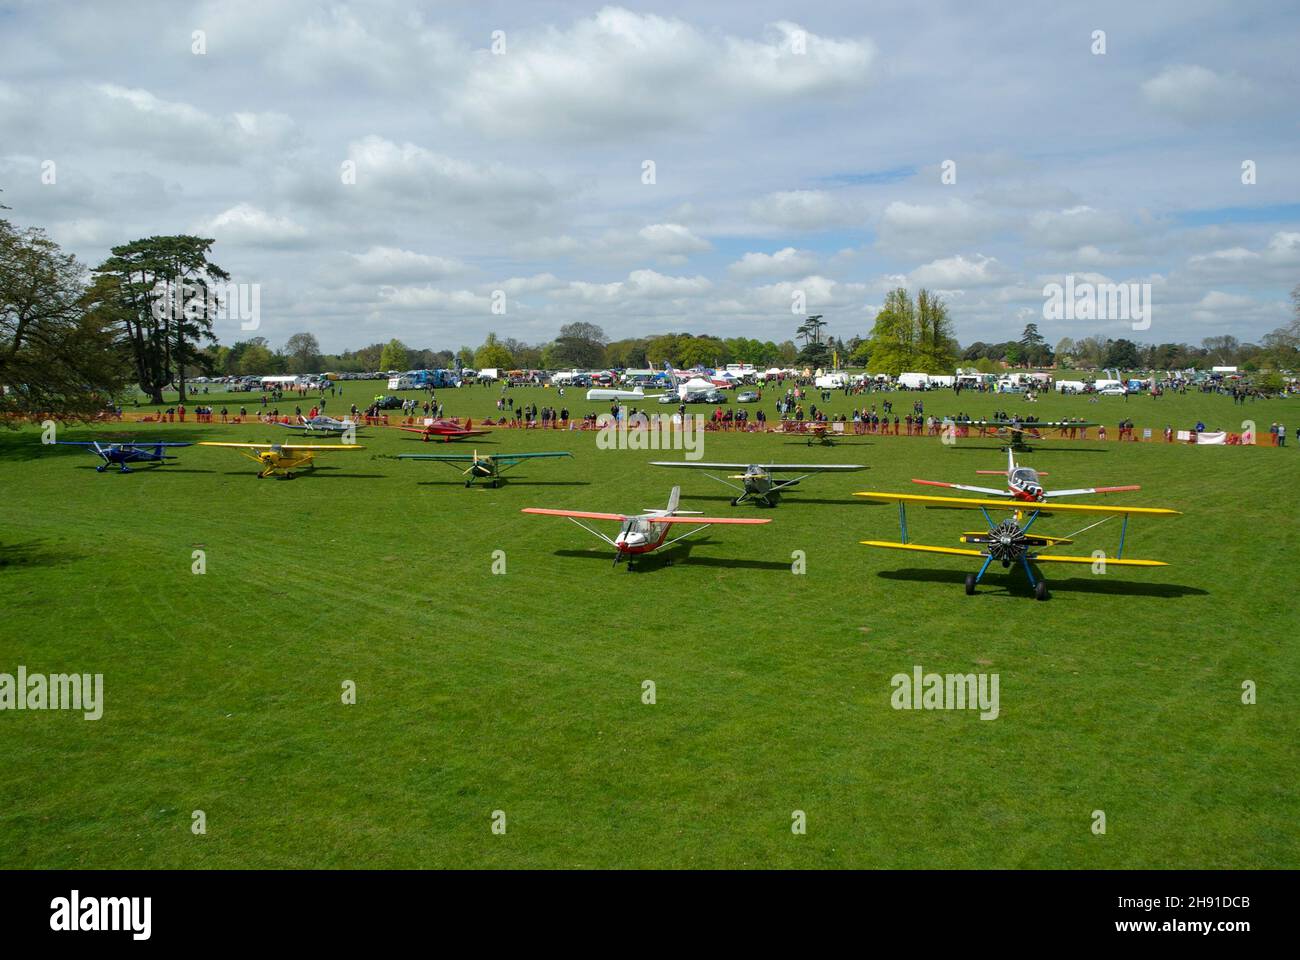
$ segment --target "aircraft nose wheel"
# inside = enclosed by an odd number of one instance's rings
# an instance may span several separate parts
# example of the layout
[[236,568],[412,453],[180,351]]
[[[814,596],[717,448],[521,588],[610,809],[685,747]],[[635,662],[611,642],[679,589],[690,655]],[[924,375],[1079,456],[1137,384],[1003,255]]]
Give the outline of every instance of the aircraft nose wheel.
[[1047,585],[1045,580],[1039,580],[1035,587],[1034,591],[1035,599],[1041,601],[1047,600],[1049,596]]
[[967,574],[965,581],[965,593],[968,595],[974,595],[976,591],[976,576],[973,574]]

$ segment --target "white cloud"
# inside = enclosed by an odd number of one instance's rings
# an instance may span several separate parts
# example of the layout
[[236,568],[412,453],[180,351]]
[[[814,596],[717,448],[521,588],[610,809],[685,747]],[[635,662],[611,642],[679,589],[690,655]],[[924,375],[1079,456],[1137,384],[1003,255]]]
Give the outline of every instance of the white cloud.
[[308,231],[289,217],[277,217],[246,202],[242,202],[202,222],[200,232],[212,234],[215,239],[232,244],[242,244],[273,247],[300,244],[308,235]]
[[740,260],[730,264],[729,269],[732,273],[740,277],[790,277],[805,276],[815,272],[817,265],[817,257],[810,252],[787,247],[770,254],[755,252],[745,253]]
[[506,33],[504,54],[481,50],[470,61],[463,84],[448,91],[448,113],[493,136],[520,138],[616,137],[655,129],[709,127],[722,109],[751,107],[769,110],[773,104],[857,91],[867,80],[875,49],[867,39],[828,39],[785,21],[772,25],[762,41],[718,35],[698,29],[684,20],[610,6],[565,28]]
[[1234,73],[1220,74],[1199,65],[1174,65],[1166,68],[1157,75],[1143,82],[1141,87],[1144,98],[1152,106],[1183,121],[1194,121],[1249,108],[1253,87],[1249,81]]
[[857,203],[821,190],[796,190],[770,193],[750,204],[750,216],[761,224],[787,229],[812,231],[861,224],[864,218],[863,212]]
[[909,278],[912,284],[944,290],[974,286],[985,286],[1004,282],[1004,271],[996,259],[976,254],[969,259],[962,255],[935,260],[917,268],[910,273]]
[[465,271],[465,265],[459,260],[424,254],[389,246],[373,246],[364,252],[349,254],[356,266],[359,279],[393,283],[444,277]]
[[105,144],[125,148],[143,148],[167,159],[203,163],[229,163],[247,159],[252,152],[284,148],[296,134],[292,119],[282,113],[241,111],[217,117],[184,102],[165,100],[144,89],[102,83],[94,86],[84,104],[84,128],[88,135]]

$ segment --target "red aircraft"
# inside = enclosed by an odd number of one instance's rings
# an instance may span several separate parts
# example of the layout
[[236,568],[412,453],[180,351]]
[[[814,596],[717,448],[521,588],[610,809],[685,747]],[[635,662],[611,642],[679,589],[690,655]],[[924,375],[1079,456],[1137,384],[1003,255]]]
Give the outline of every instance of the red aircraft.
[[1007,485],[1005,490],[955,483],[918,479],[914,478],[913,482],[918,484],[945,487],[995,496],[1007,497],[1016,501],[1041,503],[1050,498],[1140,490],[1140,485],[1128,485],[1052,490],[1045,490],[1040,478],[1048,474],[1016,464],[1014,450],[1008,448],[1008,468],[1004,471],[978,470],[976,474],[1005,476]]
[[[771,522],[765,518],[712,518],[679,510],[680,488],[673,486],[666,509],[648,509],[643,514],[633,515],[525,507],[521,512],[533,514],[565,517],[616,549],[614,565],[626,558],[630,571],[633,556],[650,553],[669,546],[711,525],[720,524],[759,524]],[[613,539],[581,522],[583,519],[618,521],[622,526]],[[693,528],[670,540],[666,539],[674,524],[694,524]]]
[[464,427],[451,421],[443,419],[434,419],[420,427],[398,427],[403,431],[421,434],[426,443],[432,438],[447,442],[477,436],[487,435],[490,431],[472,429],[472,419],[467,419]]

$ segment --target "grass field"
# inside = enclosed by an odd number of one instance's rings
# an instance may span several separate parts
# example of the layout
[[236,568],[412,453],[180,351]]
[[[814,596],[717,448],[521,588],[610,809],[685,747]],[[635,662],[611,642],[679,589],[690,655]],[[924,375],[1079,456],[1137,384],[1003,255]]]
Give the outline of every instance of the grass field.
[[[625,512],[663,504],[674,481],[682,483],[684,508],[729,513],[728,492],[703,476],[647,467],[655,453],[597,450],[593,433],[502,431],[478,444],[481,450],[571,450],[576,458],[523,466],[502,489],[465,489],[445,466],[391,460],[394,453],[459,450],[386,429],[363,431],[365,450],[323,458],[316,473],[291,481],[254,481],[254,467],[229,450],[188,447],[171,466],[99,475],[85,452],[41,446],[36,428],[0,433],[0,476],[7,494],[0,540],[0,671],[103,673],[104,718],[55,711],[0,713],[0,867],[1300,867],[1296,545],[1300,450],[1061,441],[1024,456],[1057,486],[1142,483],[1112,501],[1173,507],[1185,516],[1133,524],[1125,554],[1171,561],[1167,569],[1050,571],[1053,599],[1035,604],[1021,576],[991,573],[977,597],[962,594],[965,559],[876,552],[857,541],[897,536],[896,511],[849,496],[863,489],[923,492],[910,477],[967,481],[1005,462],[993,441],[872,438],[831,448],[807,447],[776,435],[707,435],[704,459],[865,462],[868,472],[815,478],[752,528],[718,527],[632,573],[612,568],[610,550],[565,520],[520,515],[524,505]],[[1235,409],[1226,397],[1047,398],[1030,407],[1001,396],[923,394],[927,412],[985,414],[1001,406],[1044,417],[1134,418],[1139,428],[1295,421],[1300,405],[1276,400]],[[892,710],[890,678],[919,666],[934,672],[999,674],[1001,714]],[[66,428],[59,438],[285,439],[272,427],[166,425]],[[911,510],[912,539],[953,546],[969,515]],[[442,391],[448,415],[491,415],[497,391]],[[1086,535],[1077,551],[1115,547],[1116,520]],[[356,383],[328,411],[374,396],[376,384]],[[1042,531],[1067,534],[1085,522],[1055,516]],[[552,391],[518,389],[516,399],[555,404]],[[570,411],[604,410],[570,390]],[[807,835],[791,834],[793,810],[807,813]],[[206,574],[191,573],[193,550],[206,551]],[[205,811],[207,834],[191,833],[193,810]],[[806,574],[790,572],[794,550],[806,552]],[[1106,835],[1092,833],[1093,810],[1105,810]],[[357,683],[357,704],[340,702],[346,680]],[[1246,680],[1257,684],[1258,704],[1241,703]],[[505,835],[490,830],[494,810],[507,815]],[[655,681],[657,703],[642,703],[644,680]],[[495,550],[505,551],[506,574],[491,573]],[[892,394],[901,415],[918,395]]]

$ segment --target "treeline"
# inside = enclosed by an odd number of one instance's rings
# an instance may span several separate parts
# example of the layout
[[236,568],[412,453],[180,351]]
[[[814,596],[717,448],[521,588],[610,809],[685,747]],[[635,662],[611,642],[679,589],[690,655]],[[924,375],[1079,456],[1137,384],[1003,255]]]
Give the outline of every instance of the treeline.
[[[997,343],[976,342],[962,350],[953,335],[948,308],[941,297],[924,289],[889,291],[866,336],[839,337],[827,332],[828,322],[818,314],[799,321],[791,339],[780,341],[672,332],[612,341],[596,323],[576,322],[563,325],[553,340],[532,344],[490,333],[482,344],[451,349],[411,348],[397,339],[327,355],[312,332],[295,333],[279,348],[260,335],[225,346],[215,342],[213,320],[235,316],[256,330],[258,305],[256,285],[231,285],[229,274],[209,259],[214,240],[190,235],[154,236],[113,247],[108,257],[91,271],[37,229],[17,227],[0,218],[0,415],[89,417],[123,395],[133,381],[156,403],[165,388],[178,384],[184,398],[186,379],[196,375],[300,374],[455,367],[527,369],[687,367],[747,363],[759,368],[853,366],[893,375],[906,371],[948,373],[961,361],[992,372],[1005,367],[1071,367],[1140,370],[1236,365],[1246,371],[1300,369],[1300,284],[1292,292],[1296,318],[1252,344],[1227,335],[1205,338],[1200,344],[1148,343],[1096,335],[1048,344],[1031,322],[1018,339]],[[252,286],[252,303],[242,302]]]
[[228,347],[214,346],[207,360],[213,374],[248,375],[263,373],[309,374],[313,373],[452,368],[459,362],[463,368],[544,369],[647,368],[668,362],[679,368],[744,363],[762,367],[795,364],[804,353],[791,340],[778,343],[741,337],[724,338],[686,333],[671,333],[611,341],[600,326],[582,321],[563,325],[554,340],[534,345],[490,333],[478,347],[462,346],[456,351],[412,348],[396,339],[337,354],[323,353],[313,333],[293,334],[281,349],[274,349],[264,337],[254,337]]

